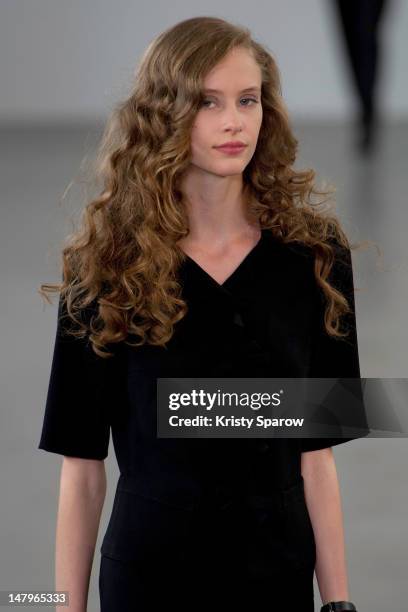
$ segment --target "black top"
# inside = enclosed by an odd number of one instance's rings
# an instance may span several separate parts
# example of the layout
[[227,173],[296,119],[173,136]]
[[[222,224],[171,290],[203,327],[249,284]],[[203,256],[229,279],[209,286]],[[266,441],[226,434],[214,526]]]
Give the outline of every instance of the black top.
[[319,449],[346,442],[355,438],[275,439],[182,439],[156,438],[156,377],[360,377],[354,302],[354,290],[350,251],[336,244],[336,257],[329,280],[347,296],[353,311],[346,319],[351,331],[346,341],[327,337],[323,323],[324,301],[315,280],[311,250],[300,244],[283,245],[267,230],[262,230],[261,238],[226,281],[220,285],[189,256],[179,270],[184,297],[189,307],[186,317],[176,324],[174,334],[166,348],[153,346],[131,347],[123,342],[114,346],[115,358],[105,359],[96,356],[89,341],[61,335],[64,325],[59,319],[40,444],[38,448],[64,455],[103,460],[107,456],[111,430],[120,473],[133,478],[140,490],[159,499],[187,502],[195,496],[203,484],[236,474],[251,461],[254,468],[251,478],[252,486],[260,490],[287,487],[299,480],[301,452]]

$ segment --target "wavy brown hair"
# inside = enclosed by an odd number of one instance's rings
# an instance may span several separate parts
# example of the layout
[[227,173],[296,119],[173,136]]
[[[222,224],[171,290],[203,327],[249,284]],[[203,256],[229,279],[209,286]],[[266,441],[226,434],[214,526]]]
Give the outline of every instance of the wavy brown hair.
[[[133,347],[146,343],[165,346],[173,334],[175,324],[186,315],[187,305],[182,298],[177,271],[187,256],[176,243],[189,233],[188,217],[179,182],[190,163],[190,135],[195,116],[203,99],[202,90],[204,77],[230,50],[239,46],[250,50],[262,71],[261,99],[263,118],[255,153],[243,173],[243,193],[248,209],[248,215],[280,241],[301,243],[313,250],[315,278],[326,299],[324,322],[328,334],[340,338],[348,334],[340,329],[340,317],[352,310],[346,297],[329,283],[328,277],[335,258],[335,245],[349,253],[350,245],[337,217],[324,207],[333,191],[320,191],[314,186],[315,173],[312,169],[294,170],[298,143],[291,129],[287,110],[282,98],[279,72],[276,62],[266,48],[252,38],[248,29],[214,17],[195,17],[181,22],[166,30],[151,42],[141,59],[130,94],[114,107],[103,133],[95,161],[94,177],[101,182],[99,195],[87,203],[83,211],[81,227],[72,234],[62,250],[62,284],[41,284],[39,291],[50,303],[47,293],[58,292],[70,318],[80,326],[71,333],[82,336],[89,331],[94,351],[102,357],[110,357],[109,346],[124,340]],[[96,306],[93,316],[86,324],[78,315],[82,310],[92,312],[91,305]],[[127,339],[130,333],[137,339],[133,344]]]

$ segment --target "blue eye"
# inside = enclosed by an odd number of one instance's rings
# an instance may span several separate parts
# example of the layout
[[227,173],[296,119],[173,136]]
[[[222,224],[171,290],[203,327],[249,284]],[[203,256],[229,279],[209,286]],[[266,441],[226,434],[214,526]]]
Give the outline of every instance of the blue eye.
[[[253,98],[241,98],[241,100],[244,100],[252,102],[256,104],[258,103],[258,100],[257,100]],[[210,104],[215,101],[207,99],[206,99],[204,99],[201,104],[207,108],[209,107],[204,105],[206,105],[206,103],[210,103]],[[246,106],[250,106],[247,104],[243,105]]]
[[240,100],[246,100],[254,102],[255,104],[258,103],[258,100],[257,100],[253,98],[243,98]]

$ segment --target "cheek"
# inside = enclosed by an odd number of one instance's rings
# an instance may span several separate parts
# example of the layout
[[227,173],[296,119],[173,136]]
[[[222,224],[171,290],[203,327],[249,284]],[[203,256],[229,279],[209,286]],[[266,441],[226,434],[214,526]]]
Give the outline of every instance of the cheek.
[[191,137],[191,149],[193,153],[199,153],[209,149],[214,145],[211,138],[211,130],[207,122],[205,126],[201,125],[201,124],[197,122],[192,126]]
[[254,130],[257,134],[261,128],[263,117],[263,115],[262,108],[259,113],[257,115],[254,121]]
[[262,122],[260,119],[260,121],[255,123],[251,126],[251,130],[249,135],[250,137],[252,147],[256,147],[258,142],[261,130],[261,126]]

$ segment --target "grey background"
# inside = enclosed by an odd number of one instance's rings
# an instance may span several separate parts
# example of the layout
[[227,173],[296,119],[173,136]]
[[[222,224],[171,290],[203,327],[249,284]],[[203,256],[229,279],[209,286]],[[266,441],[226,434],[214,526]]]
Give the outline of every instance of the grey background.
[[[36,119],[59,121],[63,119],[88,120],[104,117],[107,109],[126,88],[132,77],[135,60],[152,38],[166,27],[182,19],[195,15],[211,14],[227,18],[250,27],[254,33],[278,57],[286,100],[291,111],[303,118],[347,118],[352,107],[352,99],[347,87],[344,67],[338,56],[338,31],[333,19],[332,1],[322,0],[290,0],[218,2],[153,1],[147,4],[122,0],[69,0],[2,0],[0,30],[0,70],[2,77],[0,118],[18,121]],[[385,34],[389,48],[384,85],[387,94],[384,107],[388,115],[394,118],[406,117],[408,93],[408,81],[403,76],[406,71],[406,33],[408,29],[408,6],[403,0],[393,0]]]
[[[282,0],[251,2],[151,2],[147,4],[125,1],[3,0],[0,6],[0,120],[1,216],[0,220],[1,312],[1,398],[0,451],[1,455],[0,590],[53,590],[55,525],[61,456],[37,450],[50,370],[56,319],[56,305],[45,308],[36,290],[40,283],[59,281],[59,248],[71,226],[68,218],[82,207],[82,192],[76,184],[63,199],[67,187],[77,178],[83,160],[91,155],[112,104],[127,92],[137,61],[149,41],[167,26],[194,15],[217,15],[248,26],[256,38],[267,45],[280,64],[284,94],[301,147],[298,165],[316,168],[319,180],[328,180],[337,186],[337,210],[351,239],[375,239],[384,253],[380,263],[372,250],[353,255],[361,368],[363,377],[407,377],[407,247],[406,156],[408,107],[407,48],[408,3],[394,0],[384,24],[385,59],[381,87],[383,118],[381,145],[372,159],[363,159],[352,150],[354,99],[330,2],[315,0]],[[334,448],[342,493],[350,594],[361,612],[406,611],[408,557],[406,439],[357,440]],[[88,611],[99,610],[98,588],[99,548],[109,515],[118,471],[111,445],[107,466],[109,488],[101,523],[92,576]],[[316,611],[320,609],[320,596],[315,582]]]

